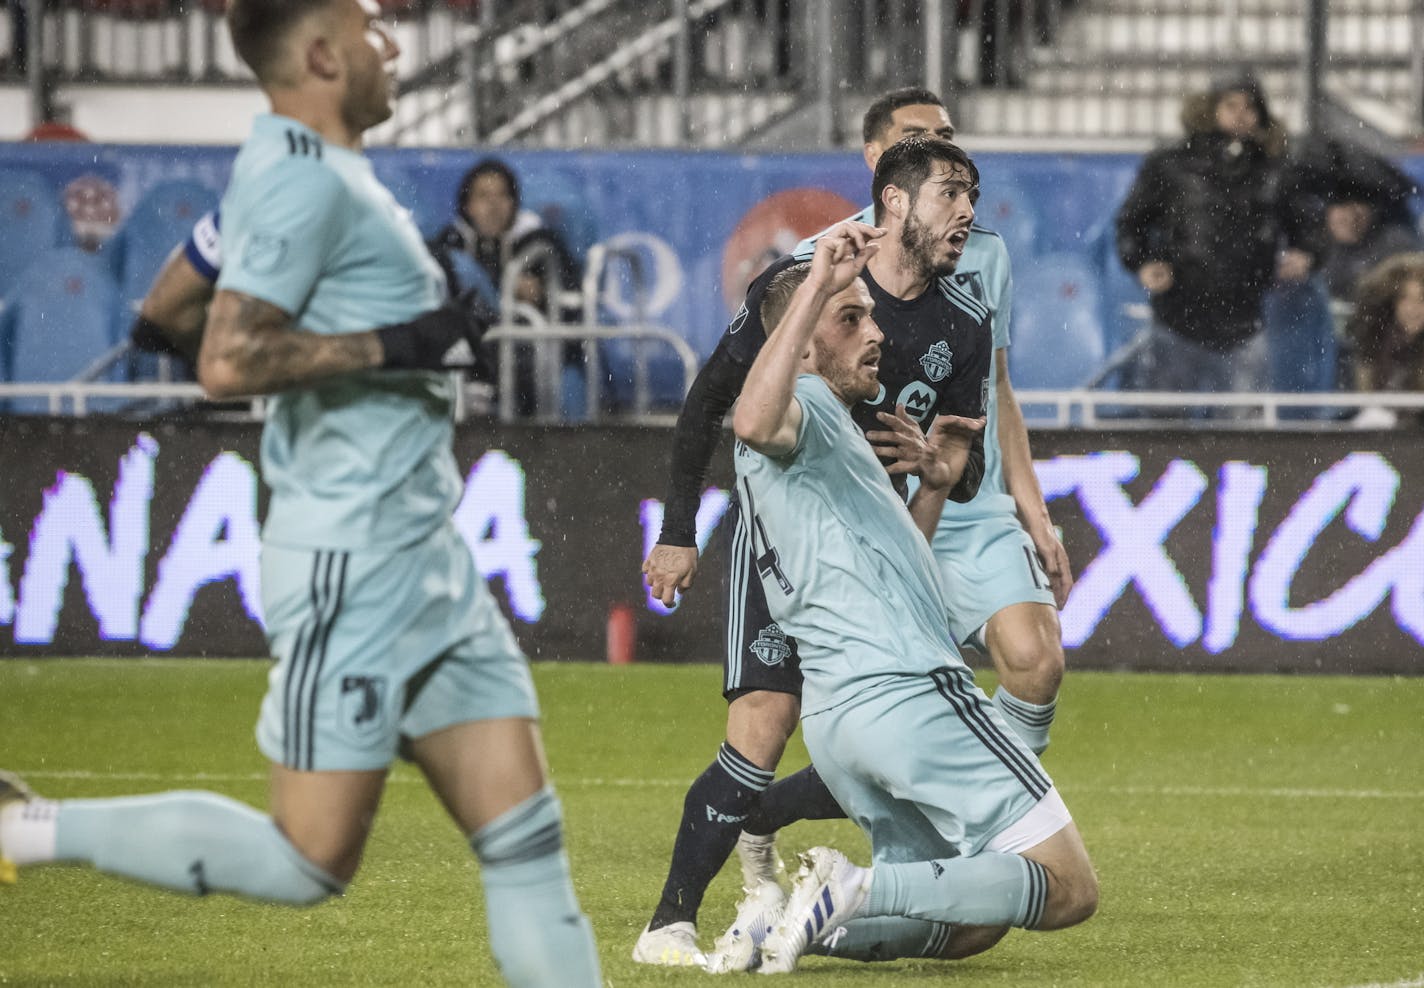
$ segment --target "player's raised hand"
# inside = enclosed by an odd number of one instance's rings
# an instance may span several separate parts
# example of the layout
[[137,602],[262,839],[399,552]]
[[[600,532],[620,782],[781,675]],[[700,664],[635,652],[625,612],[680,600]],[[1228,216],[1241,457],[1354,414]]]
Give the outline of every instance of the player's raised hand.
[[833,227],[818,239],[811,263],[812,267],[808,280],[829,294],[834,294],[849,286],[879,249],[879,240],[886,232],[882,229],[854,221],[848,220]]
[[642,570],[646,582],[654,597],[670,608],[675,605],[677,592],[690,589],[694,581],[698,565],[698,550],[694,547],[675,546],[660,543],[655,545],[643,563]]

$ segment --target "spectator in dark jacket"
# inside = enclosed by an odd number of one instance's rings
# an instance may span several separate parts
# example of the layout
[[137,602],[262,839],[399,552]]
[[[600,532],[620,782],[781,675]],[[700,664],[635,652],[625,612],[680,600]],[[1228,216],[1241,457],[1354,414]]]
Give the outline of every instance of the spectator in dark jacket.
[[1265,384],[1267,355],[1261,324],[1263,298],[1276,281],[1300,284],[1309,278],[1323,245],[1322,223],[1309,197],[1294,194],[1295,179],[1283,158],[1284,132],[1272,116],[1258,81],[1247,73],[1220,80],[1207,95],[1189,98],[1182,111],[1187,138],[1148,156],[1116,220],[1120,259],[1150,293],[1155,326],[1132,383],[1137,388],[1176,391],[1254,391]]
[[1421,244],[1410,202],[1417,191],[1416,183],[1389,161],[1357,145],[1333,138],[1309,138],[1295,156],[1301,191],[1317,196],[1324,203],[1327,240],[1321,268],[1332,300],[1352,302],[1357,283],[1365,273],[1396,254],[1419,250]]
[[[568,309],[559,295],[578,288],[579,274],[571,253],[557,232],[546,225],[537,213],[521,207],[520,184],[512,168],[492,157],[478,162],[463,178],[456,196],[455,216],[427,245],[445,273],[451,296],[475,288],[511,322],[521,321],[515,313],[506,311],[516,302],[534,307],[553,323],[576,317],[576,309]],[[515,408],[521,416],[537,411],[536,359],[527,345],[515,348]],[[561,364],[581,364],[583,354],[578,343],[559,344]],[[493,354],[487,354],[488,374],[498,377]],[[512,281],[506,290],[504,278],[510,272]]]

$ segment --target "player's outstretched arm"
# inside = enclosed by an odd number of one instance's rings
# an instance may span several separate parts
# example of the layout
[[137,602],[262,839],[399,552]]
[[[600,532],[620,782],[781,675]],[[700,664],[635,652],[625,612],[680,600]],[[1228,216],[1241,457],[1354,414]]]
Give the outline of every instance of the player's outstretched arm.
[[995,355],[997,363],[998,436],[1001,449],[1003,474],[1008,493],[1013,497],[1019,517],[1034,544],[1049,580],[1058,608],[1064,607],[1073,584],[1070,561],[1053,525],[1034,469],[1025,422],[1010,381],[1006,351],[1000,348]]
[[821,312],[832,297],[852,283],[879,248],[877,239],[884,231],[849,220],[832,229],[818,240],[807,279],[794,292],[789,307],[761,350],[748,373],[743,393],[734,413],[733,426],[736,436],[753,449],[770,456],[784,455],[795,448],[803,411],[794,397],[795,381]]
[[198,380],[213,398],[273,393],[353,371],[374,369],[443,371],[468,368],[475,362],[479,342],[493,318],[476,297],[468,292],[409,321],[354,333],[318,334],[300,330],[290,313],[264,300],[239,292],[219,289],[210,307],[198,363]]

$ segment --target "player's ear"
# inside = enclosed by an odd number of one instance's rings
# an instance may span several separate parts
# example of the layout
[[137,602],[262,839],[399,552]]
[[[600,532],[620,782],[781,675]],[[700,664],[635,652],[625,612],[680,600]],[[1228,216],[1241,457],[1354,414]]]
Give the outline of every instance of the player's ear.
[[888,184],[881,190],[881,203],[884,207],[886,214],[893,215],[902,220],[907,212],[908,199],[903,190],[892,184]]
[[863,154],[864,160],[869,170],[873,173],[880,157],[883,151],[883,149],[878,141],[866,142],[863,146]]
[[305,52],[306,69],[312,76],[325,81],[333,81],[341,77],[343,69],[341,59],[335,48],[325,36],[319,35],[310,38],[306,43]]

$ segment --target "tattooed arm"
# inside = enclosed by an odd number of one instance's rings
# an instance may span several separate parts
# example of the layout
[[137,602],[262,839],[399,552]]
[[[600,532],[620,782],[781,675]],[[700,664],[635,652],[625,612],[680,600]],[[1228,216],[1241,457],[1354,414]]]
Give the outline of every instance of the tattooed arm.
[[376,330],[330,335],[299,331],[291,315],[275,305],[249,295],[227,290],[218,290],[210,307],[198,361],[198,379],[210,396],[216,399],[277,392],[335,375],[383,366],[384,352]]

